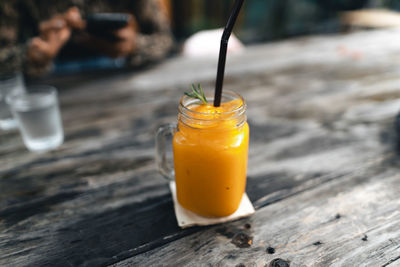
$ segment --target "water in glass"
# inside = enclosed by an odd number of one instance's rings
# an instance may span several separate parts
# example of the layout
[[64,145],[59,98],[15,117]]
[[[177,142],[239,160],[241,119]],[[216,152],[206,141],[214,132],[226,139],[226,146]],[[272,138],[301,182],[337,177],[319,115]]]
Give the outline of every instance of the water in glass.
[[7,95],[11,93],[15,93],[24,92],[25,88],[22,75],[21,73],[14,73],[10,74],[0,74],[0,130],[8,130],[13,129],[17,127],[17,123],[12,116],[10,109],[5,100]]
[[12,96],[8,99],[14,116],[17,119],[24,142],[28,149],[35,151],[44,151],[52,149],[60,145],[63,141],[63,132],[57,98],[55,89],[52,91],[36,90],[32,92]]

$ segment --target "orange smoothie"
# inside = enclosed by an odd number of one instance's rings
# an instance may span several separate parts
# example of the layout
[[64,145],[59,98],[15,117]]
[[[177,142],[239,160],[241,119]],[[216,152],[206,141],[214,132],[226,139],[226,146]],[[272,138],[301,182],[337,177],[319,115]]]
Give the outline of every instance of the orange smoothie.
[[173,138],[174,166],[178,201],[185,208],[203,216],[214,217],[228,216],[236,211],[240,203],[245,190],[249,136],[249,129],[244,112],[240,113],[236,112],[241,109],[246,110],[242,99],[235,99],[224,103],[219,107],[215,107],[210,104],[194,104],[187,106],[189,115],[180,118],[178,122],[178,129]]

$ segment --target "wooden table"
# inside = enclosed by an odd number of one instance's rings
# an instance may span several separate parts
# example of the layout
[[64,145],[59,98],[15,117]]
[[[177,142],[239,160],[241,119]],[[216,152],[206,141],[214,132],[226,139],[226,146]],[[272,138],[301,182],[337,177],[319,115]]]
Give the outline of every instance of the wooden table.
[[172,58],[152,69],[133,73],[99,75],[83,79],[63,79],[53,82],[60,88],[60,99],[66,138],[65,143],[55,151],[43,154],[28,153],[17,132],[1,132],[0,140],[0,266],[102,266],[112,264],[118,266],[271,266],[356,266],[400,266],[400,165],[394,119],[400,108],[400,30],[386,30],[303,38],[250,47],[242,54],[228,56],[225,88],[239,91],[248,102],[248,119],[251,129],[247,192],[257,211],[249,218],[214,226],[179,229],[174,214],[172,201],[167,183],[157,172],[154,161],[154,132],[161,124],[176,121],[178,99],[192,82],[201,82],[207,89],[214,86],[216,57],[198,59]]

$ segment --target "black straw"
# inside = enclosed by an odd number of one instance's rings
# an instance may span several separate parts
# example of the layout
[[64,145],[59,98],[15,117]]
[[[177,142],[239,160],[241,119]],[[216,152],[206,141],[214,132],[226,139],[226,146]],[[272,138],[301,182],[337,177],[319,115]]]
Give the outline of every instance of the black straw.
[[219,107],[221,102],[222,91],[224,75],[226,59],[227,49],[229,38],[231,34],[234,25],[244,0],[236,0],[234,6],[227,23],[223,32],[221,40],[219,56],[217,73],[215,90],[214,103],[214,107]]

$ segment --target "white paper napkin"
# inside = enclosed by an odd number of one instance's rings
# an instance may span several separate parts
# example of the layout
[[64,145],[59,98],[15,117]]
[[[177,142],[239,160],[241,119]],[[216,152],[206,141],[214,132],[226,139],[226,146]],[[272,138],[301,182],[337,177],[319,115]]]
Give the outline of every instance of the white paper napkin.
[[176,186],[174,181],[169,184],[171,192],[173,197],[174,207],[176,217],[179,227],[186,228],[197,225],[208,225],[217,224],[234,220],[252,215],[255,211],[255,210],[246,193],[244,193],[239,207],[236,212],[228,216],[215,218],[205,217],[200,216],[182,207],[177,200],[176,191]]

